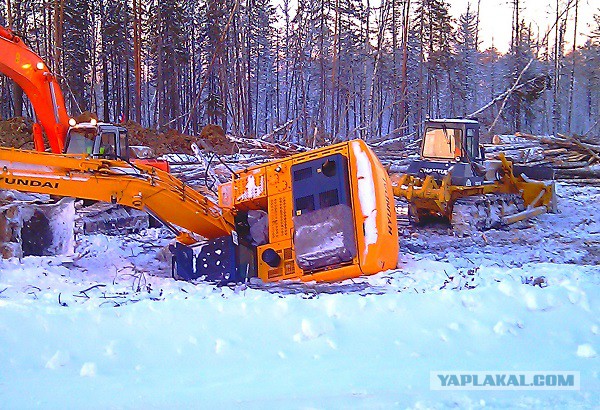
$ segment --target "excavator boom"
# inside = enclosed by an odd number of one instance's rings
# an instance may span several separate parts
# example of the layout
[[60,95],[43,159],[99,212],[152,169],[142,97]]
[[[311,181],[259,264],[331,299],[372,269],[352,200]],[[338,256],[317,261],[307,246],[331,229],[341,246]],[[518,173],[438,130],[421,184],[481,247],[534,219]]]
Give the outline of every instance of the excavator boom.
[[92,159],[84,156],[63,155],[14,149],[0,148],[0,189],[12,189],[21,191],[73,197],[115,203],[146,211],[150,213],[178,232],[178,227],[206,238],[213,238],[230,234],[233,229],[233,215],[227,212],[222,212],[215,204],[168,173],[149,166],[141,165],[133,166],[126,162],[118,160]]
[[[26,45],[12,31],[0,26],[0,72],[14,80],[24,91],[33,105],[38,122],[46,133],[51,149],[54,153],[62,153],[69,125],[69,117],[67,113],[63,94],[56,79],[42,59]],[[36,132],[34,129],[34,143],[38,151],[44,151],[44,143],[42,133],[38,126]]]

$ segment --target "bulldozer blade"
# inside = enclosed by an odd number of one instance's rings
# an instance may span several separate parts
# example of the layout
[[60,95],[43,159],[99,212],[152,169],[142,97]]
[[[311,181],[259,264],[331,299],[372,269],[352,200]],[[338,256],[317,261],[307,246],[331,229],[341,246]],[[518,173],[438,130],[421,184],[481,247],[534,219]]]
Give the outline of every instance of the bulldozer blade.
[[518,176],[524,174],[527,178],[539,181],[548,181],[554,179],[554,170],[551,166],[547,165],[519,165],[515,164],[513,167],[514,176]]

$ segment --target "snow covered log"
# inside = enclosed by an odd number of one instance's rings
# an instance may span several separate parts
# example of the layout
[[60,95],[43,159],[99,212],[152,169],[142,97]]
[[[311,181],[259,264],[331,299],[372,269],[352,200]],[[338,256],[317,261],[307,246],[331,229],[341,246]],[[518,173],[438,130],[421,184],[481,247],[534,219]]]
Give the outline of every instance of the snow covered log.
[[511,135],[494,135],[492,138],[492,144],[497,145],[509,145],[526,144],[533,145],[532,141],[528,139],[519,136]]
[[572,136],[560,134],[553,136],[540,136],[517,132],[515,135],[494,135],[492,144],[485,145],[486,158],[491,159],[497,158],[499,153],[502,152],[516,163],[532,165],[537,164],[549,164],[555,169],[557,178],[594,180],[600,177],[598,166],[600,162],[600,146],[595,138],[583,136]]

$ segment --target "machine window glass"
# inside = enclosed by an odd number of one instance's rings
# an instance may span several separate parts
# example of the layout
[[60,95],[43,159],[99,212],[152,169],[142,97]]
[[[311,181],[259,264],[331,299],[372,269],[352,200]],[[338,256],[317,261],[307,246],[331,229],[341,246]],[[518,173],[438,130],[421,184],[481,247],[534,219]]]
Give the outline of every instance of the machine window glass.
[[71,154],[85,154],[92,155],[93,153],[94,142],[96,133],[95,130],[85,131],[87,130],[76,130],[72,129],[69,133],[69,141],[67,146],[66,153]]
[[471,128],[467,128],[466,133],[466,148],[468,156],[473,159],[478,157],[478,149],[477,142],[475,136],[475,129]]
[[308,196],[301,197],[296,199],[296,207],[297,211],[300,214],[304,212],[309,212],[315,210],[314,197],[310,195]]
[[101,136],[100,146],[98,154],[105,157],[109,157],[116,158],[116,138],[115,133],[109,132],[104,132]]
[[123,131],[119,133],[119,156],[124,159],[128,159],[128,152],[127,133]]
[[428,158],[449,159],[453,159],[461,155],[460,150],[461,130],[452,128],[427,128],[425,133],[422,156]]

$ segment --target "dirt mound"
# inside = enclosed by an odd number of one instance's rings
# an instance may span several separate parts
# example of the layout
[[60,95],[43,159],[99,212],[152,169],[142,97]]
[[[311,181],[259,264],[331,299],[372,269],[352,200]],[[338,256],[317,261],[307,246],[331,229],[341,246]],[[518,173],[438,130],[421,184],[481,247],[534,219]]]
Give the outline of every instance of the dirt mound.
[[[174,129],[170,129],[164,132],[160,132],[154,129],[141,127],[143,126],[131,120],[121,125],[128,129],[130,145],[143,145],[151,147],[157,155],[168,153],[185,153],[192,154],[191,143],[197,143],[200,138],[206,139],[218,154],[224,154],[231,153],[231,145],[228,141],[221,127],[214,125],[206,126],[200,137],[184,134]],[[202,149],[201,144],[197,145]]]
[[[151,147],[157,156],[167,153],[185,153],[192,154],[191,143],[197,143],[202,150],[202,145],[198,143],[200,138],[206,139],[218,154],[228,154],[232,152],[232,145],[227,139],[221,127],[214,125],[207,126],[199,137],[185,134],[173,129],[161,132],[151,128],[145,128],[133,121],[129,121],[121,125],[129,130],[129,145],[143,145]],[[20,117],[15,117],[7,120],[0,120],[0,146],[27,149],[34,149],[32,131],[34,121],[28,118]],[[96,116],[86,112],[79,117],[78,121],[88,121]]]
[[0,147],[10,147],[26,149],[33,149],[33,142],[32,131],[34,122],[31,119],[22,117],[17,117],[6,120],[0,120]]
[[121,125],[128,129],[129,137],[129,145],[143,145],[151,147],[156,155],[175,152],[192,153],[190,146],[196,139],[191,136],[182,134],[175,130],[169,130],[163,133],[151,128],[145,128],[131,120]]
[[[202,130],[200,135],[200,139],[203,139],[208,142],[210,147],[218,154],[231,154],[234,148],[231,143],[227,138],[223,128],[217,125],[211,124],[207,124]],[[203,147],[200,144],[199,146],[202,150]]]
[[93,119],[97,121],[98,121],[98,115],[89,111],[84,111],[76,117],[75,118],[76,122],[79,123],[85,122],[89,122]]

